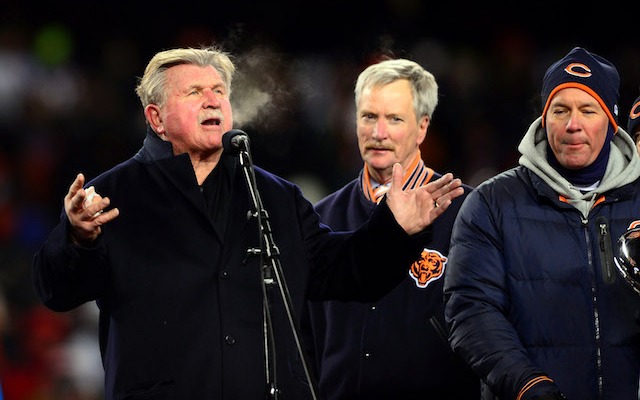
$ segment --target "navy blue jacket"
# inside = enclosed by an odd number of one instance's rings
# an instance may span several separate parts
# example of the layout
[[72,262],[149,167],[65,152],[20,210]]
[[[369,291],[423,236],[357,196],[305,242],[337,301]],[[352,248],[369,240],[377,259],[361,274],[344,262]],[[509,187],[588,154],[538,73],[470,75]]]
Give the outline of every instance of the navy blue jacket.
[[[231,178],[227,225],[216,225],[209,212],[187,155],[172,156],[170,144],[149,133],[140,152],[133,158],[117,166],[88,183],[120,210],[119,217],[104,226],[102,235],[92,249],[69,245],[69,222],[64,216],[34,258],[33,270],[36,293],[45,305],[56,311],[70,310],[86,302],[96,300],[100,310],[100,345],[105,371],[105,399],[187,399],[210,400],[217,399],[264,400],[266,387],[264,365],[261,271],[260,257],[248,255],[247,249],[259,247],[258,223],[247,215],[252,208],[249,193],[237,158],[223,154],[218,167]],[[349,299],[372,300],[387,292],[405,277],[407,263],[420,253],[419,234],[409,237],[395,221],[387,205],[378,208],[370,220],[357,233],[333,233],[319,222],[319,217],[295,185],[256,167],[255,174],[258,189],[267,212],[293,307],[294,316],[300,316],[307,299]],[[279,292],[269,289],[276,348],[277,385],[283,399],[311,398]],[[372,254],[367,249],[389,245],[398,249],[399,254]]]
[[[365,303],[332,301],[309,303],[309,320],[305,320],[313,363],[319,372],[319,386],[325,400],[386,399],[409,399],[470,400],[479,398],[479,381],[467,366],[452,351],[448,345],[443,313],[442,277],[446,270],[449,243],[453,222],[464,196],[455,199],[446,212],[436,219],[428,236],[422,242],[424,254],[406,263],[403,282],[390,293],[378,301]],[[364,197],[360,176],[316,204],[315,208],[320,213],[322,221],[335,230],[350,230],[361,226],[378,207]],[[372,247],[371,252],[379,256],[399,253],[389,242],[379,247]],[[465,185],[465,196],[472,189]],[[392,238],[390,233],[384,235],[383,240]],[[434,174],[434,180],[442,175]],[[412,272],[412,265],[418,267]]]
[[640,299],[616,272],[613,257],[616,252],[616,241],[634,220],[640,220],[640,180],[608,191],[598,198],[586,217],[562,198],[543,180],[526,167],[519,166],[481,184],[466,198],[453,229],[449,271],[445,278],[446,316],[451,328],[451,345],[487,383],[485,398],[515,399],[527,383],[544,374],[554,381],[543,381],[533,386],[523,398],[549,393],[559,388],[571,400],[637,399],[640,373],[640,327],[634,317],[640,306]]

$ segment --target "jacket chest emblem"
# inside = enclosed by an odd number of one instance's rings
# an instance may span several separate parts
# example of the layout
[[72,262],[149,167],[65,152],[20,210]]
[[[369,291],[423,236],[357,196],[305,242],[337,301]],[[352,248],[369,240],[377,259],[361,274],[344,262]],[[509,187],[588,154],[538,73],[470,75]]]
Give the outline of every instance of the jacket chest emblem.
[[430,283],[438,279],[443,276],[448,257],[446,257],[436,250],[425,249],[422,251],[420,259],[414,262],[411,266],[409,274],[419,288],[425,288]]

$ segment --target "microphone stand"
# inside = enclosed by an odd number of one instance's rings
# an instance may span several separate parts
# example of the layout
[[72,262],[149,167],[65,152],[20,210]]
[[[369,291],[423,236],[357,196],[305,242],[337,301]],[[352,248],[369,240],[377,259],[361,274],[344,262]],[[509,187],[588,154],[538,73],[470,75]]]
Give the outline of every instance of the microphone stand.
[[277,400],[279,396],[276,371],[276,356],[274,336],[268,292],[274,285],[278,286],[298,352],[303,365],[306,378],[310,386],[310,390],[313,400],[318,399],[316,382],[311,375],[307,359],[303,351],[289,292],[281,267],[279,257],[279,250],[273,239],[268,213],[264,208],[257,186],[247,138],[239,152],[239,158],[255,211],[249,215],[257,218],[260,232],[259,247],[246,250],[249,255],[260,255],[263,275],[261,283],[263,295],[263,323],[265,347],[266,400]]

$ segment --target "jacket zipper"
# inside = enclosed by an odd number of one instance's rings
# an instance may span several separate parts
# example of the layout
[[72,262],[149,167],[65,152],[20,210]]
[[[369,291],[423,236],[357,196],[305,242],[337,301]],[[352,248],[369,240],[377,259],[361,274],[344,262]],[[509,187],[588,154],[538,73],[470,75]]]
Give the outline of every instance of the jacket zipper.
[[[594,321],[596,352],[597,381],[598,389],[598,398],[602,398],[603,392],[602,354],[598,299],[596,287],[597,278],[596,277],[597,271],[595,267],[594,253],[590,250],[588,250],[588,256],[590,268],[589,269],[591,280],[591,292],[594,311],[593,310]],[[598,246],[601,259],[605,257],[606,247],[603,242],[603,232],[608,233],[607,219],[601,216],[597,218],[596,223],[598,242]],[[588,227],[587,220],[583,218],[583,224],[587,248],[591,249],[591,241]],[[603,275],[603,280],[606,280],[605,264],[601,262]]]
[[600,254],[602,273],[602,277],[605,284],[612,284],[615,280],[615,272],[613,264],[613,258],[614,258],[609,228],[607,219],[603,216],[599,216],[596,221],[598,228],[598,235]]

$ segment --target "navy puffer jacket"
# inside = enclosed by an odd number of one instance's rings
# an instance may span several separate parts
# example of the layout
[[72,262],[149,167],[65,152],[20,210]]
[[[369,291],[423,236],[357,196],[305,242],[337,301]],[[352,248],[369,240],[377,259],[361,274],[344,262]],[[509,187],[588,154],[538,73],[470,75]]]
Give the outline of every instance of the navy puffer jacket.
[[570,399],[637,399],[640,370],[640,327],[635,316],[640,307],[640,298],[618,274],[612,258],[617,252],[616,241],[634,221],[640,220],[640,181],[636,179],[631,182],[597,195],[586,215],[570,204],[544,180],[527,167],[519,166],[480,184],[466,199],[457,217],[452,234],[448,273],[445,277],[446,316],[452,348],[466,360],[485,383],[484,399],[498,398],[502,400],[525,399],[559,390]]

